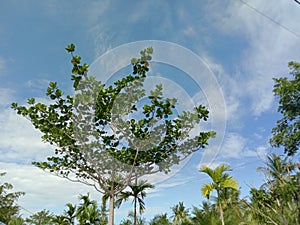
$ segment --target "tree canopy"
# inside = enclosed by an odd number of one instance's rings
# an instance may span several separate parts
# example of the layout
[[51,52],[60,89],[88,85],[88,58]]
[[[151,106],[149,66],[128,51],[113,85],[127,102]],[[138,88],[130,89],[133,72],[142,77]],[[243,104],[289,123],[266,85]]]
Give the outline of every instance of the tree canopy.
[[270,140],[270,144],[274,147],[283,147],[286,154],[290,156],[294,155],[299,149],[300,139],[300,75],[300,64],[296,62],[289,62],[290,73],[293,77],[291,80],[286,77],[275,79],[275,83],[273,91],[275,95],[279,100],[279,104],[278,111],[282,114],[282,118],[276,122],[276,126],[272,130],[273,136]]
[[[18,215],[20,207],[17,203],[18,198],[26,193],[22,192],[12,192],[9,190],[13,189],[13,185],[9,183],[5,182],[4,183],[0,182],[0,222],[7,223],[14,217]],[[0,178],[6,174],[4,173],[0,173]]]
[[[176,98],[164,98],[162,85],[157,85],[155,89],[147,93],[143,86],[146,78],[153,50],[150,46],[140,52],[141,57],[131,59],[132,74],[128,75],[108,86],[92,76],[88,76],[88,64],[82,64],[80,56],[74,55],[75,47],[72,43],[65,49],[71,54],[72,72],[71,78],[75,92],[74,96],[64,94],[56,82],[50,82],[46,94],[50,99],[51,103],[47,105],[32,98],[27,99],[28,106],[19,106],[16,102],[11,105],[19,114],[29,119],[36,129],[42,132],[42,140],[51,144],[56,147],[54,156],[49,157],[43,162],[34,162],[35,165],[44,170],[73,181],[80,182],[92,186],[99,192],[110,195],[110,212],[109,223],[113,224],[114,197],[128,186],[131,182],[144,175],[160,172],[168,173],[173,165],[178,163],[194,152],[205,147],[208,143],[208,139],[215,134],[210,131],[201,131],[199,124],[202,120],[207,121],[209,111],[202,105],[195,106],[192,111],[184,111],[174,115],[177,102]],[[140,107],[137,103],[145,98],[147,99],[145,104]],[[195,131],[196,135],[191,135],[191,131]]]

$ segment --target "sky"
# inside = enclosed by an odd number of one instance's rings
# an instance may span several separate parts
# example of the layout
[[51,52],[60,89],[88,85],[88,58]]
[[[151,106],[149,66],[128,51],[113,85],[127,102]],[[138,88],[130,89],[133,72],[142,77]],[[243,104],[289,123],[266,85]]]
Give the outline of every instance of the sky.
[[[300,5],[291,0],[265,1],[258,0],[192,1],[111,1],[107,0],[67,1],[42,1],[32,0],[22,1],[1,1],[0,16],[0,170],[8,174],[0,180],[12,183],[15,191],[23,191],[27,194],[19,199],[23,216],[45,209],[58,213],[64,211],[66,202],[78,203],[78,195],[90,192],[93,199],[99,200],[101,195],[89,187],[56,177],[31,165],[31,161],[42,160],[53,153],[53,148],[48,144],[41,141],[39,131],[35,130],[28,120],[17,115],[10,107],[12,101],[24,105],[27,99],[33,97],[43,102],[50,101],[45,98],[45,91],[50,81],[56,81],[66,93],[72,93],[70,56],[63,49],[70,43],[76,44],[76,53],[82,57],[83,61],[91,65],[91,72],[98,80],[110,82],[114,73],[125,71],[130,62],[130,57],[138,57],[139,50],[153,45],[154,53],[147,87],[151,87],[156,83],[163,83],[167,95],[174,96],[180,100],[179,106],[181,110],[189,109],[190,104],[203,104],[209,107],[211,118],[206,128],[213,129],[217,132],[217,136],[206,149],[194,154],[180,165],[174,167],[170,175],[157,174],[147,179],[155,184],[156,188],[150,191],[145,201],[147,210],[144,215],[147,219],[163,212],[170,212],[170,208],[182,200],[188,208],[201,205],[204,199],[201,195],[201,186],[210,180],[204,175],[197,172],[202,165],[216,166],[222,163],[228,163],[234,170],[230,173],[238,180],[242,197],[247,197],[250,187],[259,187],[264,181],[263,175],[257,172],[256,167],[263,166],[268,153],[282,153],[280,149],[272,149],[268,143],[272,130],[280,116],[277,112],[277,102],[272,93],[274,82],[272,78],[289,76],[288,61],[300,61],[299,49],[300,43]],[[131,206],[129,202],[116,211],[116,222],[126,216]]]

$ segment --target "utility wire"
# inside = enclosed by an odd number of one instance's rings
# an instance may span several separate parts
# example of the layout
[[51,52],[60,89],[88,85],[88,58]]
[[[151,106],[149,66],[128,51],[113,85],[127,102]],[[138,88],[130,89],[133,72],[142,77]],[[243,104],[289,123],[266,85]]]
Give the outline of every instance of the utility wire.
[[[275,24],[279,26],[283,29],[289,32],[298,38],[300,38],[300,35],[289,28],[287,26],[283,25],[277,21],[275,20],[271,17],[260,11],[256,8],[249,4],[243,0],[240,0],[241,4],[242,3],[257,13],[271,21]],[[299,0],[295,0],[299,5],[300,3],[300,2],[297,1]]]
[[300,1],[296,0],[294,0],[294,1],[300,5]]

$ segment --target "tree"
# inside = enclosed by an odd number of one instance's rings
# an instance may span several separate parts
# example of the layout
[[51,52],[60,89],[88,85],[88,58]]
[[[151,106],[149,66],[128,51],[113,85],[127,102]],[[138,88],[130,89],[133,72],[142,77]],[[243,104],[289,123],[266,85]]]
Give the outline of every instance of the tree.
[[[6,223],[6,224],[12,219],[18,215],[20,206],[16,204],[16,203],[20,196],[24,195],[26,193],[22,192],[10,192],[11,189],[13,189],[13,185],[9,183],[5,182],[6,183],[0,183],[0,222]],[[5,173],[0,173],[0,177],[5,175]]]
[[169,221],[166,213],[165,213],[161,215],[157,215],[150,221],[150,225],[169,225],[173,224]]
[[288,156],[292,156],[299,150],[300,138],[300,110],[299,112],[300,104],[300,64],[296,62],[289,62],[290,73],[293,77],[293,79],[284,78],[274,79],[275,83],[273,91],[275,95],[279,100],[279,104],[278,111],[283,115],[282,119],[278,120],[275,127],[272,130],[273,137],[270,140],[270,144],[274,147],[284,147],[284,151]]
[[209,199],[210,195],[210,194],[214,189],[217,193],[217,201],[218,209],[219,211],[222,224],[223,225],[225,224],[224,219],[223,203],[228,199],[228,190],[231,190],[238,191],[238,184],[236,180],[231,176],[228,174],[223,172],[230,171],[231,171],[231,168],[227,165],[221,165],[217,167],[214,170],[206,166],[202,167],[199,171],[205,173],[211,178],[213,182],[208,184],[203,185],[201,190],[203,195]]
[[287,157],[282,158],[277,155],[273,154],[268,157],[268,161],[266,162],[266,166],[258,169],[264,171],[268,181],[258,189],[252,188],[250,193],[252,202],[251,207],[257,220],[266,224],[300,224],[300,173],[295,171],[296,165],[287,159]]
[[74,223],[75,225],[76,212],[77,208],[76,206],[71,204],[72,203],[67,203],[66,205],[68,209],[64,211],[64,220],[68,222],[68,223],[73,225]]
[[176,225],[187,225],[191,224],[189,220],[189,210],[184,206],[183,202],[178,202],[180,203],[171,208],[173,213],[173,217],[172,215],[173,220],[173,224]]
[[[37,167],[75,182],[80,182],[93,187],[98,191],[109,196],[109,225],[114,224],[114,208],[115,196],[126,188],[129,183],[146,174],[161,172],[168,173],[173,165],[188,157],[192,153],[205,147],[208,143],[208,139],[213,136],[214,132],[204,132],[197,130],[196,135],[190,135],[195,127],[199,128],[200,121],[208,119],[208,110],[202,105],[197,106],[191,111],[184,111],[175,117],[173,113],[176,107],[176,99],[164,98],[162,85],[158,85],[147,95],[143,86],[149,67],[149,63],[153,49],[149,48],[142,50],[140,58],[131,60],[133,70],[132,74],[128,75],[108,86],[98,81],[92,76],[88,76],[88,64],[82,64],[79,56],[73,54],[76,47],[72,44],[65,49],[73,56],[71,62],[73,66],[71,78],[75,92],[74,96],[64,96],[63,90],[59,89],[56,82],[50,82],[46,94],[52,102],[47,105],[32,98],[27,99],[28,106],[20,106],[16,103],[12,103],[12,108],[19,114],[29,119],[36,129],[42,132],[42,140],[55,146],[55,155],[47,158],[46,162],[33,162]],[[136,103],[146,97],[147,103],[140,107]]]
[[41,211],[36,213],[32,215],[25,219],[26,224],[31,225],[53,225],[53,220],[55,217],[54,215],[50,214],[51,213],[47,210],[43,210]]
[[[128,218],[127,219],[123,219],[120,224],[121,225],[133,225],[134,223],[134,214],[131,210],[128,214]],[[146,223],[146,222],[145,218],[144,218],[140,216],[138,217],[136,217],[136,225],[145,225]]]
[[53,218],[53,224],[58,225],[74,225],[75,223],[76,217],[76,213],[77,209],[76,205],[70,204],[72,203],[67,203],[66,205],[68,209],[64,211],[63,215],[58,215]]
[[273,154],[272,154],[267,157],[266,167],[260,167],[256,170],[263,172],[267,178],[267,182],[262,187],[267,186],[272,189],[272,187],[277,185],[278,183],[282,183],[281,184],[286,182],[286,179],[289,179],[289,177],[295,168],[295,164],[290,161],[289,161],[287,157],[283,158],[282,159],[279,155]]
[[209,202],[205,202],[207,201],[203,202],[201,208],[193,207],[192,216],[191,220],[193,225],[203,225],[201,224],[210,225],[217,225],[219,222],[219,218],[218,213],[215,209],[214,205],[213,205]]
[[118,196],[116,202],[116,206],[119,207],[122,203],[123,201],[127,201],[131,196],[133,199],[133,211],[134,225],[138,224],[137,223],[137,202],[139,205],[139,213],[141,214],[144,212],[145,208],[145,204],[143,200],[146,196],[146,189],[154,188],[154,186],[146,181],[145,180],[141,180],[137,182],[137,183],[133,185],[129,184],[130,191],[122,191]]
[[83,202],[78,206],[76,213],[76,217],[78,220],[80,225],[100,225],[100,220],[101,214],[96,201],[90,200],[89,195],[89,194],[85,195],[80,195],[79,199]]

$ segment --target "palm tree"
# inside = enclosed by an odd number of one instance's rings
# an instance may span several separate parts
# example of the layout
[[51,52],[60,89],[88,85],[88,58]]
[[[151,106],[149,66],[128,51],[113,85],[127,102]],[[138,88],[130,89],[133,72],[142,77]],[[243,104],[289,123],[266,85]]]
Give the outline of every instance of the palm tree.
[[80,195],[79,199],[83,201],[79,206],[76,213],[76,216],[80,224],[80,225],[95,224],[99,224],[100,222],[100,218],[101,214],[98,208],[96,201],[91,201],[89,198],[89,194],[85,195]]
[[210,225],[217,225],[218,223],[218,217],[216,213],[217,213],[213,204],[209,203],[211,202],[204,201],[202,204],[201,208],[193,207],[191,220],[193,225],[203,225],[201,224]]
[[75,204],[74,206],[70,203],[69,202],[66,206],[68,207],[68,210],[64,212],[65,216],[65,220],[68,221],[69,224],[73,225],[75,223],[76,213],[76,208]]
[[36,213],[32,215],[25,219],[26,224],[35,225],[52,225],[54,223],[53,220],[56,217],[47,210],[43,210],[41,211]]
[[157,215],[150,221],[150,225],[171,225],[171,222],[169,221],[166,213],[165,213],[161,215]]
[[[259,206],[259,210],[256,212],[266,220],[276,222],[279,224],[299,224],[300,222],[295,218],[300,218],[300,185],[299,174],[295,170],[298,165],[291,161],[286,157],[282,158],[281,156],[274,154],[268,156],[266,164],[266,167],[259,167],[258,170],[263,172],[267,178],[267,181],[261,186],[260,190],[252,189],[252,202],[255,202],[254,206]],[[264,209],[264,214],[260,211]]]
[[272,154],[268,156],[266,164],[266,167],[260,167],[256,170],[263,172],[267,178],[268,180],[262,187],[262,188],[267,187],[271,188],[275,186],[275,185],[279,183],[281,184],[285,183],[290,176],[291,172],[295,169],[296,165],[290,161],[286,157],[282,159],[279,155],[273,154]]
[[173,220],[173,224],[176,225],[191,224],[188,217],[189,217],[189,210],[185,208],[183,202],[178,202],[180,203],[171,208],[173,212],[173,217],[172,215]]
[[237,191],[238,189],[238,183],[233,177],[228,174],[223,172],[230,171],[232,171],[231,170],[230,166],[226,165],[223,164],[215,168],[214,170],[206,166],[202,167],[199,171],[205,173],[212,179],[212,183],[206,184],[203,185],[201,190],[203,195],[209,199],[210,195],[210,194],[214,189],[217,193],[217,206],[219,211],[222,224],[223,225],[225,224],[224,219],[223,202],[229,196],[225,196],[229,193],[226,192],[231,189],[232,190]]
[[144,212],[145,208],[145,204],[143,200],[146,196],[146,194],[145,190],[147,189],[154,188],[154,186],[146,181],[147,180],[140,180],[140,181],[135,184],[137,185],[129,185],[130,191],[124,191],[120,193],[117,197],[116,203],[116,207],[120,207],[123,201],[127,201],[131,196],[133,199],[133,207],[134,207],[133,211],[134,225],[138,224],[137,223],[137,203],[139,203],[139,213],[141,214]]

